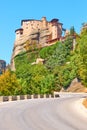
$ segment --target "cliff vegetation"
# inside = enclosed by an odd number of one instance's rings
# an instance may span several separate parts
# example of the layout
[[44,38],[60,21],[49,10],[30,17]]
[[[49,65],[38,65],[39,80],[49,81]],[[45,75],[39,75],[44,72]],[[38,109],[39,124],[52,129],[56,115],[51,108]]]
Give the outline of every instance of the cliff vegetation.
[[[59,91],[63,88],[65,91],[69,87],[73,79],[77,78],[80,83],[86,87],[87,87],[87,29],[84,29],[81,33],[80,35],[76,36],[76,42],[75,49],[73,49],[73,36],[72,34],[68,36],[64,42],[58,42],[53,45],[47,47],[41,48],[40,46],[36,46],[34,42],[32,45],[29,45],[29,41],[26,41],[26,45],[25,47],[26,51],[24,51],[19,54],[15,57],[15,63],[16,71],[14,72],[10,72],[12,71],[7,72],[1,76],[0,77],[0,95],[8,95],[27,94],[43,94],[52,93],[55,91]],[[35,61],[39,58],[39,59],[43,59],[42,62],[38,62],[38,63]],[[3,79],[4,76],[4,81]],[[8,81],[8,85],[7,83]]]

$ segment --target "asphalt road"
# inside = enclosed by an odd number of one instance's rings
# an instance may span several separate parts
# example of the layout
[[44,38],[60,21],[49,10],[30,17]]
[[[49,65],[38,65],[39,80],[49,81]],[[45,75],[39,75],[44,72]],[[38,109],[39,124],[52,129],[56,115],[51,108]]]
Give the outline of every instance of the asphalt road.
[[83,111],[80,107],[77,102],[79,101],[79,97],[69,97],[67,98],[46,99],[35,99],[13,102],[5,103],[1,103],[0,106],[0,130],[87,130],[87,115],[86,110],[84,113]]

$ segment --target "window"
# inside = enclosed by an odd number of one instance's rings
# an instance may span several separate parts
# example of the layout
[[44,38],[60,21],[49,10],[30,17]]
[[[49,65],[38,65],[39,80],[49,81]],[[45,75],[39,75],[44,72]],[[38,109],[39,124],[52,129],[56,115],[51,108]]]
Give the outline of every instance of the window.
[[20,32],[21,36],[23,33],[24,32]]

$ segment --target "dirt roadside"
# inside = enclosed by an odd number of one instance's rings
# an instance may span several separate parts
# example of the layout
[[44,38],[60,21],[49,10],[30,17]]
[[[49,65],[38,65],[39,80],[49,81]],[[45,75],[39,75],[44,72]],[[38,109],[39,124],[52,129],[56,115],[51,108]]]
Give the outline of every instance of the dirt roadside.
[[85,98],[82,103],[85,107],[86,109],[87,107],[87,98]]

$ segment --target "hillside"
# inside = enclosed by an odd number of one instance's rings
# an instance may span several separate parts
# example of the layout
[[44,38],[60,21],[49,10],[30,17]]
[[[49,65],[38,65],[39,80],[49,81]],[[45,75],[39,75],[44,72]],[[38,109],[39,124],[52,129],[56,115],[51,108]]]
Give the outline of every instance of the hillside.
[[[80,53],[85,53],[84,56],[87,54],[84,52],[80,52],[80,50],[84,48],[86,44],[84,42],[83,47],[80,42],[82,41],[83,37],[83,35],[87,35],[86,34],[85,30],[84,33],[81,34],[82,38],[81,37],[76,39],[77,44],[75,48],[75,50],[73,50],[73,37],[69,36],[68,36],[64,42],[58,42],[51,46],[42,48],[39,48],[33,45],[32,48],[33,48],[31,51],[29,45],[26,52],[22,52],[18,55],[15,58],[16,70],[16,74],[19,79],[20,79],[19,81],[24,89],[30,89],[26,92],[29,93],[51,93],[54,91],[60,91],[62,88],[63,87],[65,91],[71,91],[75,92],[75,91],[79,92],[84,91],[86,90],[84,86],[86,86],[86,82],[84,78],[86,71],[83,66],[83,62],[81,62],[82,58],[81,55],[84,55]],[[77,78],[80,82],[79,81],[78,85],[74,85],[71,90],[69,87],[73,79],[74,79]],[[41,63],[36,64],[37,58],[42,59],[43,59],[44,62],[39,62]],[[83,72],[85,71],[85,73]],[[81,85],[82,84],[84,85]]]
[[[1,76],[0,77],[0,86],[2,86],[0,89],[0,95],[4,95],[33,94],[47,94],[52,93],[55,91],[61,91],[61,90],[70,92],[87,92],[87,30],[86,28],[82,30],[80,35],[76,34],[73,30],[72,33],[66,37],[64,41],[59,41],[52,45],[43,47],[39,46],[36,42],[32,42],[32,44],[31,45],[29,40],[23,43],[25,46],[25,50],[21,51],[18,55],[16,55],[14,59],[16,71],[14,72],[8,70],[6,73]],[[74,79],[78,79],[76,83],[72,85]]]

